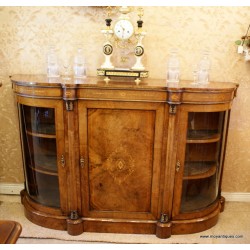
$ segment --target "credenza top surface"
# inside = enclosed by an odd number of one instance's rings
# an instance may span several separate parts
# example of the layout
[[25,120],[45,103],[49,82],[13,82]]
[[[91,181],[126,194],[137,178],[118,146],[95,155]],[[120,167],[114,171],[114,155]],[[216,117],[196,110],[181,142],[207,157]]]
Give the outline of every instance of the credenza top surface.
[[144,79],[138,84],[136,84],[133,78],[120,78],[112,79],[107,83],[105,82],[103,77],[93,77],[89,76],[83,79],[74,79],[72,76],[71,80],[65,80],[60,77],[53,78],[49,78],[45,75],[13,75],[11,78],[12,82],[19,85],[34,87],[52,87],[59,88],[63,87],[84,88],[90,88],[113,89],[143,90],[165,91],[169,90],[176,91],[190,90],[195,91],[231,91],[235,89],[238,85],[236,83],[224,82],[211,82],[205,85],[191,83],[193,82],[189,80],[182,80],[178,83],[167,83],[165,79],[154,79],[150,78]]

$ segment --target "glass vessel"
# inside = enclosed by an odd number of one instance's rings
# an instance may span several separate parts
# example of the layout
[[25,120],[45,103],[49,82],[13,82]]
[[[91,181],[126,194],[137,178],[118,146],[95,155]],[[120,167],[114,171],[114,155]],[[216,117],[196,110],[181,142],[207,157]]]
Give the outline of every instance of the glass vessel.
[[206,50],[205,50],[202,55],[202,57],[198,65],[197,80],[199,84],[208,84],[209,82],[209,72],[211,65],[209,57],[209,52]]
[[35,107],[19,104],[19,110],[21,118],[21,130],[23,145],[23,152],[25,180],[26,189],[29,195],[34,201],[47,206],[56,207],[60,207],[60,201],[57,162],[56,132],[55,129],[55,111],[53,108]]
[[52,45],[49,49],[47,56],[47,76],[50,77],[57,77],[61,76],[59,74],[59,69],[58,60],[55,49]]
[[85,78],[86,76],[86,65],[85,60],[82,49],[80,48],[78,48],[77,52],[74,58],[74,77],[77,78]]
[[176,49],[172,49],[170,52],[169,61],[168,59],[167,68],[167,82],[172,83],[178,83],[180,79],[180,64],[177,51]]

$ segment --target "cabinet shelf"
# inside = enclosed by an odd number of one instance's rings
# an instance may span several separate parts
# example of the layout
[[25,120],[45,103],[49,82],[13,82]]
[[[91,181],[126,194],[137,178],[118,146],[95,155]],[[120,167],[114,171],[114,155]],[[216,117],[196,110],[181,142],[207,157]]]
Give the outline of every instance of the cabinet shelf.
[[184,175],[183,179],[185,180],[200,179],[207,178],[215,174],[216,172],[216,162],[186,162],[185,165],[184,171]]
[[183,204],[181,206],[181,212],[185,213],[186,212],[191,212],[208,207],[213,204],[214,200],[216,200],[216,197],[212,197],[212,198],[208,196],[204,195],[199,195],[201,196],[196,196],[192,197],[192,196],[186,198],[185,203],[183,200]]
[[188,132],[187,139],[187,143],[211,143],[220,141],[221,136],[220,133],[219,134],[217,130],[189,130]]
[[32,132],[28,130],[26,130],[26,133],[31,136],[43,138],[47,138],[51,139],[56,138],[56,135],[54,134],[48,134],[40,133]]
[[57,159],[56,155],[41,155],[38,157],[34,158],[34,163],[30,164],[35,166],[35,168],[43,169],[44,171],[53,172],[51,173],[57,172]]
[[34,167],[30,165],[28,166],[34,171],[44,174],[54,176],[58,176],[58,172],[57,171],[53,171],[48,169],[45,167],[40,166],[38,167]]

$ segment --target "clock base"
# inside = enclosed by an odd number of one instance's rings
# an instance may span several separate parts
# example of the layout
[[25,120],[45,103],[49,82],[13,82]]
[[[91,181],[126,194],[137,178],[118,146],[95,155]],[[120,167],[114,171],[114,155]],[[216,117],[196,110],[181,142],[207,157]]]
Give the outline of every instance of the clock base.
[[124,69],[119,68],[111,69],[106,69],[101,68],[97,69],[97,76],[112,77],[124,77],[140,78],[147,78],[149,74],[147,73],[150,73],[146,70],[142,70]]

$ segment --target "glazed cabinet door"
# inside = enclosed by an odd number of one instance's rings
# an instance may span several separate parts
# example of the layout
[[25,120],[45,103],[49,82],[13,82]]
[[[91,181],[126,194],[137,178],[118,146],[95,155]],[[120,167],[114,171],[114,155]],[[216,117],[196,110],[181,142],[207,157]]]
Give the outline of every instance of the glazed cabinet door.
[[161,152],[163,133],[164,111],[164,105],[156,103],[119,102],[103,101],[83,101],[79,103],[79,129],[82,197],[83,216],[93,218],[150,219],[155,220],[159,215],[158,208],[160,180]]
[[223,163],[229,111],[224,110],[219,106],[183,105],[180,115],[179,126],[178,130],[183,132],[179,133],[176,166],[175,187],[173,213],[172,215],[174,219],[182,218],[183,219],[204,215],[213,209],[218,205],[220,193],[220,183]]
[[45,206],[55,208],[61,208],[62,212],[66,210],[66,203],[67,203],[65,195],[66,193],[63,187],[66,180],[64,150],[64,139],[63,106],[62,101],[55,100],[36,100],[34,105],[33,99],[27,99],[19,97],[18,102],[23,155],[25,179],[25,188],[30,198],[34,201]]

